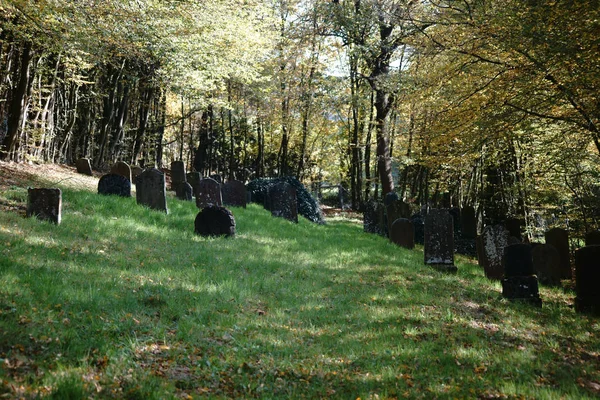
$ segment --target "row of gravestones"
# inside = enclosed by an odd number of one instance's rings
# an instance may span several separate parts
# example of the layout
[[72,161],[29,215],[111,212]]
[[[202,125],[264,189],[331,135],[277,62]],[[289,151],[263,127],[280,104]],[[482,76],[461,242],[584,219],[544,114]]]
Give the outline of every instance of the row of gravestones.
[[[518,220],[510,219],[505,225],[487,226],[476,240],[477,256],[487,278],[502,280],[503,296],[509,299],[524,300],[537,305],[541,305],[538,287],[538,276],[542,284],[559,285],[561,279],[568,279],[572,278],[569,256],[568,231],[558,228],[552,229],[545,234],[546,244],[535,244],[520,243],[520,225]],[[424,263],[444,271],[455,272],[454,259],[454,241],[456,216],[449,210],[427,210],[423,220]],[[407,204],[392,198],[387,204],[371,204],[367,209],[364,216],[364,227],[366,232],[386,234],[393,243],[409,249],[415,248],[415,231],[414,216],[409,220],[410,210]],[[575,305],[577,310],[600,313],[600,295],[597,290],[600,279],[600,270],[597,266],[600,254],[600,232],[592,232],[586,236],[586,247],[577,251],[575,256],[576,286],[577,295]],[[473,208],[466,208],[464,213],[460,213],[461,232],[467,236],[476,237],[475,214]]]

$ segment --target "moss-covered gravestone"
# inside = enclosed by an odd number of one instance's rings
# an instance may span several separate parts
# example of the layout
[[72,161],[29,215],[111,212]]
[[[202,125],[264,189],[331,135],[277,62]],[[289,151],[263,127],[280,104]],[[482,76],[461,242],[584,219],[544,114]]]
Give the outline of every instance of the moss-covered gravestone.
[[495,225],[491,226],[486,226],[483,231],[481,236],[479,264],[483,267],[485,274],[488,279],[497,280],[502,279],[504,272],[502,260],[504,252],[504,248],[508,246],[509,242],[509,231],[502,225]]

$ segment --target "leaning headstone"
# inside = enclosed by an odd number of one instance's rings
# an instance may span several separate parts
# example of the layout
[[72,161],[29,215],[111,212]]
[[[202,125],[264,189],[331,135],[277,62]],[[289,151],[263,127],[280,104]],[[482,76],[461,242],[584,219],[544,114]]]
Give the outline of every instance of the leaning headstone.
[[93,174],[90,160],[86,158],[81,158],[76,161],[76,169],[78,173],[87,175],[92,176]]
[[139,166],[135,166],[131,167],[131,173],[132,181],[130,181],[134,184],[136,184],[136,180],[139,175],[143,172],[143,169]]
[[118,174],[111,173],[105,175],[101,177],[98,183],[98,194],[107,195],[117,195],[123,197],[131,197],[131,184],[129,180],[125,177]]
[[591,231],[585,234],[585,246],[596,245],[600,245],[600,231],[596,230],[597,231]]
[[211,178],[205,178],[200,181],[197,188],[195,192],[196,202],[197,207],[201,209],[208,206],[222,206],[221,186],[218,182]]
[[464,238],[475,239],[477,235],[476,224],[476,216],[474,207],[470,206],[466,206],[461,209],[460,214],[460,219],[461,233]]
[[192,186],[194,195],[196,193],[200,185],[200,181],[202,180],[201,174],[198,172],[190,172],[186,174],[186,179],[188,183]]
[[130,182],[132,182],[132,177],[131,170],[130,166],[127,163],[120,161],[114,164],[111,169],[110,173],[120,175],[126,178]]
[[509,242],[509,233],[503,225],[496,225],[492,226],[486,226],[483,231],[481,237],[481,258],[479,259],[479,263],[484,269],[485,274],[488,279],[501,279],[503,276],[503,269],[502,259],[504,252],[504,248],[508,246]]
[[531,250],[534,269],[540,283],[545,285],[554,286],[560,285],[561,281],[560,264],[560,255],[554,246],[547,244],[537,244]]
[[530,245],[519,243],[505,247],[503,260],[504,268],[504,277],[501,282],[502,284],[502,294],[506,299],[525,301],[538,306],[543,305],[539,296],[538,282],[537,278],[534,274],[534,268]]
[[204,236],[221,236],[230,237],[235,235],[236,230],[236,226],[234,217],[230,210],[219,206],[207,206],[198,213],[195,220],[195,233]]
[[448,272],[456,272],[457,268],[454,265],[454,240],[453,219],[447,210],[439,209],[431,209],[425,218],[424,235],[424,260],[425,264],[430,265],[440,270]]
[[221,189],[222,193],[222,199],[224,204],[226,205],[246,208],[247,194],[246,187],[243,182],[235,180],[231,180],[224,184]]
[[156,168],[149,168],[137,177],[136,192],[136,198],[137,204],[143,205],[155,210],[161,211],[168,213],[166,198],[166,185],[165,174]]
[[391,226],[389,234],[390,241],[391,241],[399,246],[409,249],[413,249],[415,244],[414,235],[414,227],[412,223],[409,219],[403,218],[399,218],[394,221]]
[[296,189],[291,185],[285,182],[281,182],[274,185],[269,188],[269,195],[271,212],[272,216],[284,218],[293,222],[298,223]]
[[173,161],[171,164],[171,190],[177,191],[179,185],[187,181],[186,176],[185,169],[185,165],[183,161]]
[[577,312],[582,312],[589,313],[600,316],[600,261],[600,245],[591,245],[581,248],[575,252],[575,265],[576,289],[575,308]]
[[187,182],[180,182],[176,187],[176,197],[181,200],[188,201],[194,200],[193,199],[193,189],[191,185]]
[[559,228],[553,228],[545,233],[545,239],[546,243],[554,246],[558,251],[560,255],[560,269],[561,279],[571,279],[572,275],[570,261],[570,255],[568,233],[565,229]]
[[386,211],[388,226],[388,233],[391,229],[393,222],[400,218],[410,218],[410,206],[406,203],[401,200],[396,200],[389,203],[386,207]]
[[60,189],[46,188],[28,188],[28,197],[26,215],[28,217],[34,216],[42,220],[46,220],[59,225],[61,221],[62,205],[62,194]]

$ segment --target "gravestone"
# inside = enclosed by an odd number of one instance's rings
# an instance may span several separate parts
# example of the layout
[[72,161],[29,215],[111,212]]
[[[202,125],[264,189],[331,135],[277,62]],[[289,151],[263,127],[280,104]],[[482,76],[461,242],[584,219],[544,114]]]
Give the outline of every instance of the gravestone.
[[98,194],[107,195],[117,195],[123,197],[131,197],[131,182],[127,178],[123,176],[118,174],[111,173],[102,176],[98,183]]
[[520,243],[505,247],[503,260],[504,268],[504,277],[501,282],[502,284],[502,296],[510,300],[515,300],[524,301],[541,307],[542,303],[540,298],[537,278],[534,274],[534,267],[531,250],[531,245]]
[[178,185],[179,185],[187,181],[186,176],[185,169],[185,165],[183,161],[173,161],[171,164],[171,190],[178,192]]
[[540,283],[545,285],[554,286],[560,285],[561,281],[560,264],[560,255],[554,246],[547,244],[537,244],[531,250],[534,269]]
[[143,172],[143,169],[139,166],[132,166],[131,169],[132,183],[135,184],[136,184],[136,180],[139,175]]
[[585,234],[585,246],[596,245],[600,245],[600,231],[596,230],[597,231],[591,231]]
[[477,235],[476,216],[474,207],[470,206],[466,206],[461,209],[460,214],[460,224],[462,237],[469,239],[475,239]]
[[202,180],[201,174],[198,172],[190,172],[186,174],[186,176],[187,182],[192,186],[194,195],[196,193],[200,185],[200,181]]
[[375,233],[383,236],[387,236],[387,222],[385,208],[385,204],[374,201],[369,201],[365,207],[365,210],[363,214],[363,228],[365,232],[370,233]]
[[131,170],[130,166],[127,163],[120,161],[114,164],[111,169],[110,172],[112,174],[120,175],[124,177],[130,182],[132,182],[132,177]]
[[204,236],[220,236],[231,237],[235,235],[236,229],[235,219],[231,211],[223,207],[211,205],[203,208],[197,215],[195,221],[195,233]]
[[197,189],[195,193],[197,207],[201,209],[208,206],[222,206],[221,185],[215,180],[211,178],[205,178],[200,181],[198,185]]
[[400,218],[410,218],[410,206],[406,203],[401,200],[396,200],[389,203],[386,207],[386,211],[388,227],[388,233],[391,229],[393,222]]
[[92,176],[93,174],[90,160],[86,158],[81,158],[76,161],[76,169],[78,173],[87,175]]
[[214,180],[220,184],[224,183],[223,182],[223,179],[221,175],[219,174],[213,174],[209,176],[209,177]]
[[479,259],[479,263],[484,269],[485,274],[487,278],[497,280],[502,278],[504,270],[502,260],[504,252],[504,248],[508,246],[509,242],[509,233],[503,225],[495,225],[491,226],[486,226],[483,231],[481,237],[481,258]]
[[221,189],[223,202],[226,205],[246,208],[247,194],[246,187],[243,182],[235,180],[231,180],[224,184]]
[[421,213],[417,213],[410,217],[410,221],[414,224],[413,225],[415,232],[415,243],[422,244],[424,243],[424,217]]
[[298,223],[297,203],[296,190],[292,185],[284,182],[280,182],[270,187],[268,194],[272,216],[277,217],[281,217],[293,222]]
[[553,228],[545,233],[545,239],[546,243],[554,246],[558,251],[560,255],[560,273],[561,279],[571,279],[572,275],[571,269],[569,244],[568,233],[565,229],[559,228]]
[[414,235],[414,227],[412,223],[409,219],[403,218],[398,218],[392,223],[389,234],[390,240],[391,241],[399,246],[409,249],[413,249],[415,244]]
[[62,204],[62,194],[60,189],[48,188],[28,188],[28,197],[26,215],[28,217],[34,216],[41,220],[46,220],[56,224],[61,224]]
[[430,265],[440,270],[450,272],[456,272],[457,268],[454,265],[454,238],[453,219],[446,209],[431,209],[425,218],[424,229],[424,260],[425,264]]
[[395,192],[389,192],[385,194],[384,199],[384,204],[386,207],[393,203],[394,202],[399,201],[399,197],[397,193]]
[[523,225],[522,220],[521,220],[517,218],[509,218],[504,221],[504,225],[507,230],[509,231],[509,235],[515,238],[519,241],[517,242],[522,242],[522,235],[521,230]]
[[176,197],[181,200],[188,201],[192,201],[193,199],[193,189],[191,185],[187,182],[180,182],[176,187]]
[[575,269],[576,287],[575,310],[578,312],[590,313],[600,317],[600,245],[591,245],[581,248],[575,252]]
[[151,209],[168,213],[166,198],[166,185],[165,174],[156,168],[148,168],[139,175],[137,179],[136,198],[137,204],[143,205],[148,207]]

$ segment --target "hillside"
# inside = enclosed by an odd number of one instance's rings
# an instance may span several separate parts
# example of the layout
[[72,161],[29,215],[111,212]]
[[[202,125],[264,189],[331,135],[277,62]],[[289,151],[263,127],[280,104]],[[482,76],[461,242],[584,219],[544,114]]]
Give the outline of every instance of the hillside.
[[[572,307],[574,293],[566,289],[541,287],[542,309],[502,300],[499,283],[485,279],[482,270],[469,259],[457,257],[458,274],[446,275],[423,265],[423,249],[403,250],[381,237],[363,233],[361,225],[336,217],[318,226],[301,218],[299,225],[271,217],[262,207],[232,208],[238,228],[235,238],[202,238],[193,233],[196,205],[169,197],[169,215],[138,206],[133,198],[104,197],[96,193],[97,177],[78,176],[71,167],[0,163],[0,379],[1,398],[141,398],[362,398],[592,399],[600,396],[600,319],[575,313]],[[63,190],[63,222],[57,226],[22,216],[27,186],[52,183]]]

